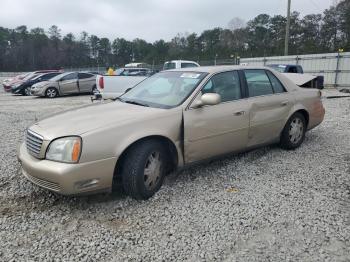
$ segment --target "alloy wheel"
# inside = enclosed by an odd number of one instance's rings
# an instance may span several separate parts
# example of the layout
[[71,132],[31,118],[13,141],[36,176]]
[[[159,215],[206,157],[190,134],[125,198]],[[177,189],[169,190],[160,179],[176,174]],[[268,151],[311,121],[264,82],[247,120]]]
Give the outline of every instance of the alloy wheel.
[[47,96],[50,98],[54,98],[57,94],[56,90],[52,89],[48,89],[47,92]]

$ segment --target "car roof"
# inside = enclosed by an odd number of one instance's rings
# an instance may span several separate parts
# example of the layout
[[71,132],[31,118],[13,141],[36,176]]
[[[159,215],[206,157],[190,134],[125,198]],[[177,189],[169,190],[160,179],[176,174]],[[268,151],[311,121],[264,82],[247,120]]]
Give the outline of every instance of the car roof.
[[271,68],[264,67],[258,66],[249,66],[231,65],[226,65],[222,66],[205,66],[186,68],[177,69],[167,70],[168,71],[189,72],[193,72],[210,73],[216,73],[224,71],[234,70],[245,69],[268,69],[270,70]]

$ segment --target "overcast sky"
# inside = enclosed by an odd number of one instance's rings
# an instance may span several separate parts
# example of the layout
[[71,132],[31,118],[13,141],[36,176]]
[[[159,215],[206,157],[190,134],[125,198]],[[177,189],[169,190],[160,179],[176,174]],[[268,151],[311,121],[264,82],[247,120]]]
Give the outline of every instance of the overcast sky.
[[[20,25],[26,25],[30,28],[41,27],[47,29],[51,25],[56,24],[62,31],[62,35],[71,32],[78,36],[82,30],[100,37],[107,37],[111,39],[121,37],[131,40],[138,37],[152,42],[159,39],[169,40],[178,33],[193,32],[199,33],[206,29],[211,29],[215,27],[226,27],[231,18],[239,17],[247,21],[259,14],[266,13],[271,15],[280,14],[285,15],[286,11],[287,0],[0,0],[0,27],[14,28]],[[303,15],[314,13],[321,13],[332,4],[333,0],[292,0],[292,10],[298,11]]]

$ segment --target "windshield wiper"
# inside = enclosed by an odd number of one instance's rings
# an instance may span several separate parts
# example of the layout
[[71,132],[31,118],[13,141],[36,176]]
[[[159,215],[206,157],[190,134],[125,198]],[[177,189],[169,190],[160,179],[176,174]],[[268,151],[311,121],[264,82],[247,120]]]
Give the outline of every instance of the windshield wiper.
[[122,100],[122,102],[123,102],[136,105],[147,107],[149,107],[149,105],[144,103],[139,102],[132,100]]

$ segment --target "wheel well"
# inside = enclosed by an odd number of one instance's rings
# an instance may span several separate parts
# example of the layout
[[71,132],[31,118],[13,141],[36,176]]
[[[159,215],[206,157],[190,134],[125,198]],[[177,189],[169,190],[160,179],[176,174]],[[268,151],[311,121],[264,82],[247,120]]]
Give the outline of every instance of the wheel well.
[[309,121],[309,114],[306,110],[302,109],[299,110],[294,113],[300,113],[304,116],[306,123],[306,127],[308,127]]
[[118,191],[121,184],[121,179],[122,179],[120,175],[122,170],[122,164],[127,154],[130,150],[130,149],[139,144],[145,141],[150,140],[155,140],[159,141],[163,144],[165,149],[168,151],[169,160],[169,165],[167,169],[167,172],[171,172],[171,171],[175,170],[178,164],[178,153],[176,147],[172,141],[164,136],[154,135],[155,136],[150,136],[142,138],[138,140],[137,140],[128,146],[123,152],[118,159],[114,170],[113,179],[113,190],[118,189]]

